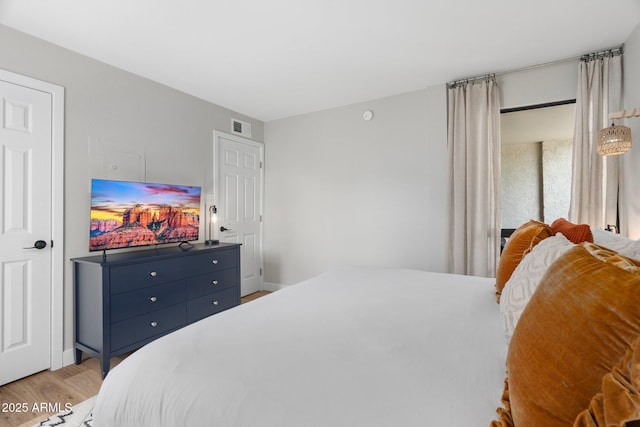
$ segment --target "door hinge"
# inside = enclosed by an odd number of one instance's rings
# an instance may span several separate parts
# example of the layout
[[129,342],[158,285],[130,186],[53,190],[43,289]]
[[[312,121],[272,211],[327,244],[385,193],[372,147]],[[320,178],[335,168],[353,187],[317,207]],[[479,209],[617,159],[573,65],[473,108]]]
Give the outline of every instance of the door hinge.
[[260,161],[259,164],[260,169],[264,168],[263,167],[263,163],[264,162]]
[[259,271],[260,276],[262,276],[263,272],[262,268],[260,268]]
[[54,245],[54,241],[52,240],[51,240],[51,245],[52,249]]
[[259,215],[259,222],[262,222],[262,215]]

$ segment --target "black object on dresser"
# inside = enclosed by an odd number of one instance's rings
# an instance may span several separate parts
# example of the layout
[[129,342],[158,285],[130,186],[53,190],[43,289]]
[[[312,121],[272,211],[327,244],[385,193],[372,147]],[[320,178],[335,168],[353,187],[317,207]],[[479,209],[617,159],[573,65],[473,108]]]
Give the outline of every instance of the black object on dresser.
[[159,337],[196,321],[240,304],[240,244],[222,243],[211,246],[199,244],[184,250],[178,247],[145,250],[72,259],[74,266],[75,318],[75,364],[81,363],[83,351],[100,359],[103,378],[108,374],[111,357],[136,349]]

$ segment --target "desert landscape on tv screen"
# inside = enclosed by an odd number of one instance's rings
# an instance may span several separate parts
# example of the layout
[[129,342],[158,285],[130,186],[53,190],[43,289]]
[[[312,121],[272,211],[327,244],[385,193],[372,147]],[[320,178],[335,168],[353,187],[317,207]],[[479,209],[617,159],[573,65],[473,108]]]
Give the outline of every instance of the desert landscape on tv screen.
[[103,180],[92,180],[91,203],[90,251],[152,245],[197,240],[199,236],[200,194],[200,187]]

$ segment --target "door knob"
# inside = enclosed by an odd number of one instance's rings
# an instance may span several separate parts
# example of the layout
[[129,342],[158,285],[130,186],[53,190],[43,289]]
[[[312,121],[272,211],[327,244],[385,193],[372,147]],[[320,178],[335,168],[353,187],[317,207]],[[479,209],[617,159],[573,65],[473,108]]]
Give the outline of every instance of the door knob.
[[230,229],[229,229],[223,226],[221,226],[220,229],[221,232],[230,231],[232,230]]
[[36,240],[38,241],[34,242],[34,246],[30,247],[25,247],[22,249],[42,249],[46,247],[47,245],[47,243],[43,240]]

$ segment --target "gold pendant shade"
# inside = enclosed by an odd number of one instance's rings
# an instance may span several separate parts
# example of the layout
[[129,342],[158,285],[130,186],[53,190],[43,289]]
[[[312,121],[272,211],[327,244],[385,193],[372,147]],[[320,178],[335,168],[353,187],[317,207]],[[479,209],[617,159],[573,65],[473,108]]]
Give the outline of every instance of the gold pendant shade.
[[623,126],[612,125],[611,126],[603,129],[598,132],[597,149],[598,154],[603,155],[616,155],[624,153],[630,150],[632,146],[631,137],[631,128]]

